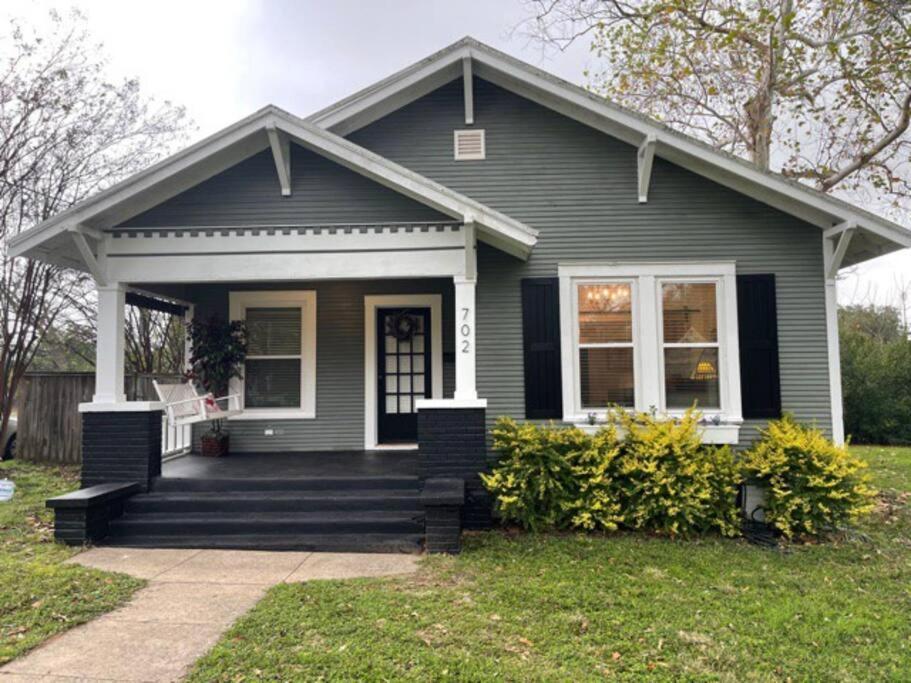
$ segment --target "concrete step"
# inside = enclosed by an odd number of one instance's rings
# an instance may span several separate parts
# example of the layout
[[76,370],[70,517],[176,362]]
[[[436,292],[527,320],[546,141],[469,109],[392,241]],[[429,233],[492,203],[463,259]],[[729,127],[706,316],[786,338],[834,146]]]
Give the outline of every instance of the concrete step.
[[423,546],[423,534],[412,534],[357,533],[353,534],[274,534],[270,535],[250,534],[235,534],[190,536],[153,536],[149,535],[108,537],[102,545],[120,547],[176,548],[231,549],[286,551],[402,553],[420,553]]

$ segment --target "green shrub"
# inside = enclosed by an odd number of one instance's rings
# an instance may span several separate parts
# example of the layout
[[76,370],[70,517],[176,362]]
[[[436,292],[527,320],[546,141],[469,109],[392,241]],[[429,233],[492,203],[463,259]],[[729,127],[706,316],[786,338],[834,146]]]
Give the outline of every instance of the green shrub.
[[751,449],[743,454],[742,465],[745,477],[767,487],[765,511],[765,520],[788,538],[798,535],[815,535],[844,523],[852,521],[872,508],[872,499],[875,494],[862,471],[866,464],[831,442],[817,429],[800,425],[789,415],[771,422]]
[[608,425],[591,435],[579,429],[518,423],[502,417],[493,430],[494,446],[501,459],[490,475],[481,475],[503,519],[533,530],[549,528],[568,529],[613,530],[620,526],[674,535],[686,535],[714,530],[730,536],[739,533],[736,497],[739,474],[730,449],[703,445],[698,434],[698,413],[690,411],[679,421],[662,421],[648,415],[630,416],[620,410],[615,414],[626,434],[620,439],[616,427]]
[[619,451],[615,429],[605,429],[592,436],[576,428],[542,427],[532,423],[518,424],[510,418],[500,418],[493,429],[494,447],[501,456],[499,464],[489,475],[481,475],[486,488],[494,495],[496,508],[504,521],[514,522],[529,530],[576,528],[610,530],[616,529],[620,516],[619,506],[613,494],[612,464]]
[[614,417],[625,431],[616,476],[619,498],[626,526],[671,535],[688,535],[713,531],[730,536],[740,535],[740,514],[736,504],[737,491],[741,478],[731,448],[703,444],[699,432],[699,414],[691,408],[678,420],[659,419],[648,413],[632,414],[615,410]]

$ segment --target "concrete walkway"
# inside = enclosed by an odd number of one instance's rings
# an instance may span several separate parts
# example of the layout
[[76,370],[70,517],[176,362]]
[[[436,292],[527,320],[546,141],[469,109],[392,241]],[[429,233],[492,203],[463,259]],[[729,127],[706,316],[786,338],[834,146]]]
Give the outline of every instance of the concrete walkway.
[[180,681],[195,661],[213,647],[223,632],[238,618],[257,603],[269,587],[282,582],[392,575],[413,572],[418,558],[413,555],[146,549],[98,548],[81,553],[68,561],[91,567],[133,575],[149,581],[124,607],[59,635],[0,669],[0,683],[24,681]]

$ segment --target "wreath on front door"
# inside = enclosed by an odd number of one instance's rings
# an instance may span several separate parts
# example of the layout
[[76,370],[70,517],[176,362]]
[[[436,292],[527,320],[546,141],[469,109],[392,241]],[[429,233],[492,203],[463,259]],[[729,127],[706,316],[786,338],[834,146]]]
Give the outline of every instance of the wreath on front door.
[[418,329],[419,322],[416,316],[406,311],[402,311],[387,319],[386,331],[387,335],[393,336],[400,342],[411,341]]

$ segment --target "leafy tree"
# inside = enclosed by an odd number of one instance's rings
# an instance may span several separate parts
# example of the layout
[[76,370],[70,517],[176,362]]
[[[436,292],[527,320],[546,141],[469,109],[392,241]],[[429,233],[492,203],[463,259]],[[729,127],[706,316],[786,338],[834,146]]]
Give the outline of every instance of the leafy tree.
[[185,112],[169,103],[155,104],[142,95],[137,80],[111,82],[105,75],[107,63],[87,32],[83,16],[74,13],[65,17],[52,12],[49,27],[39,33],[12,21],[0,39],[0,434],[5,429],[19,382],[53,323],[68,318],[73,302],[84,298],[91,285],[86,277],[56,265],[9,257],[8,239],[88,196],[153,163],[174,143],[183,139],[187,125]]
[[588,74],[592,90],[704,140],[720,149],[746,156],[763,169],[775,166],[790,177],[806,180],[821,190],[871,188],[898,203],[907,196],[911,179],[909,125],[911,118],[911,4],[900,0],[530,0],[532,34],[546,44],[563,49],[578,39],[590,39],[592,52],[599,58],[599,67]]
[[839,313],[843,394],[846,430],[855,442],[888,444],[911,443],[911,340],[902,325],[899,310],[890,306],[858,305],[842,308]]

